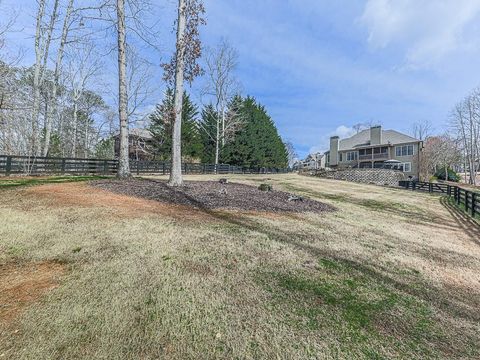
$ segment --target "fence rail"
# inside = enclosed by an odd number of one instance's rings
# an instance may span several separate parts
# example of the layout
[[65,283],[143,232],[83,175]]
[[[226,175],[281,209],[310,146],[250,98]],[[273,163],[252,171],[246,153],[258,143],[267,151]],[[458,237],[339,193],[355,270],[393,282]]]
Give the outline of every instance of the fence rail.
[[400,181],[398,186],[416,191],[423,191],[431,193],[440,193],[452,197],[457,206],[463,207],[465,211],[473,217],[480,215],[480,193],[473,191],[467,190],[459,186],[447,184],[426,182],[406,181]]
[[[118,160],[106,159],[92,159],[70,158],[48,157],[35,157],[0,155],[0,175],[8,176],[17,174],[38,175],[63,174],[90,174],[107,175],[116,173],[118,164]],[[182,163],[182,172],[185,174],[262,174],[285,173],[289,170],[285,169],[259,167],[252,168],[248,167],[235,166],[227,164],[214,164]],[[169,174],[171,166],[170,162],[158,161],[130,161],[130,168],[132,173],[141,174]]]

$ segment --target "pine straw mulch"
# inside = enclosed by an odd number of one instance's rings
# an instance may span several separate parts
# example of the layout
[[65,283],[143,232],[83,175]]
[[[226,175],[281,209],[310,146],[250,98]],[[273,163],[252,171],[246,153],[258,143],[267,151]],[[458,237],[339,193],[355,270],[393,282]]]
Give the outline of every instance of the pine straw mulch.
[[170,204],[190,206],[197,209],[213,210],[219,209],[266,212],[313,212],[318,213],[335,210],[334,206],[306,198],[299,200],[288,200],[294,194],[275,190],[266,192],[252,186],[235,183],[224,184],[213,181],[186,181],[183,187],[175,188],[169,187],[165,181],[141,179],[131,179],[127,180],[101,180],[89,182],[94,187],[120,194],[138,197]]

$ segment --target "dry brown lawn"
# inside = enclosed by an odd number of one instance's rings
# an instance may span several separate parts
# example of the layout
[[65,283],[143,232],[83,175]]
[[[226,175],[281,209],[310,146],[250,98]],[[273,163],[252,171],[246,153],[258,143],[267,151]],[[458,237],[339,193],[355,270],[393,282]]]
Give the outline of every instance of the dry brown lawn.
[[[479,226],[441,197],[407,191],[290,175],[229,176],[230,181],[256,185],[265,181],[280,189],[333,205],[338,211],[321,213],[278,213],[196,209],[116,194],[81,183],[59,183],[0,190],[0,359],[418,359],[476,359],[480,357],[480,235]],[[210,180],[218,177],[190,176],[191,180]]]

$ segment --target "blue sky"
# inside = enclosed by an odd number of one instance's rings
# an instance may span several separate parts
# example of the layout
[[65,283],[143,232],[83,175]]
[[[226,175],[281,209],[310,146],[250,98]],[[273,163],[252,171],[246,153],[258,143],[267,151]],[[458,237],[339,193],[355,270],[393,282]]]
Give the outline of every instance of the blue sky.
[[[244,94],[255,96],[265,106],[276,123],[283,138],[292,141],[301,157],[312,151],[325,150],[330,135],[348,135],[352,125],[362,122],[374,122],[390,128],[408,132],[415,121],[430,120],[438,131],[445,130],[449,112],[459,100],[480,83],[478,60],[480,56],[480,0],[237,0],[205,0],[207,11],[208,25],[201,30],[205,46],[213,46],[224,37],[239,51],[239,66],[236,74],[242,85]],[[170,30],[175,16],[173,0],[155,0],[152,17],[163,23],[160,42],[163,53],[158,54],[148,50],[150,56],[167,58],[173,37]],[[24,27],[23,33],[15,34],[19,44],[32,42],[26,35],[31,29],[35,0],[22,0],[23,11],[18,20]],[[18,7],[19,0],[4,0],[7,6]],[[162,74],[157,66],[155,73],[159,78]],[[158,100],[151,98],[151,105]],[[194,89],[202,83],[200,79]]]

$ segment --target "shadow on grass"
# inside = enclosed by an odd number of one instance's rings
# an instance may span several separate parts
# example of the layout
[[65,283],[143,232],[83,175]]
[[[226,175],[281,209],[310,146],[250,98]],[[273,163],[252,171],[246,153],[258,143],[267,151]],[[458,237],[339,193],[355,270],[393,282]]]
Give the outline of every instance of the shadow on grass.
[[[318,245],[318,236],[317,232],[301,233],[295,232],[286,226],[269,225],[248,215],[209,209],[205,204],[186,194],[180,194],[200,211],[228,226],[261,234],[274,241],[288,245],[307,254],[316,259],[323,270],[316,275],[309,271],[289,272],[279,267],[260,267],[258,271],[265,271],[264,286],[271,286],[274,296],[283,296],[283,292],[292,292],[293,296],[285,300],[288,306],[303,311],[302,316],[308,319],[313,330],[319,326],[318,318],[333,316],[341,323],[337,329],[342,334],[342,329],[354,327],[363,331],[379,318],[381,322],[390,322],[384,327],[392,333],[391,339],[398,337],[402,347],[410,343],[427,351],[430,346],[434,353],[440,353],[448,358],[452,353],[466,355],[477,354],[474,344],[479,337],[454,324],[463,322],[458,319],[463,319],[469,324],[480,321],[480,315],[476,310],[475,302],[461,291],[450,294],[448,289],[444,289],[422,279],[417,273],[401,274],[392,266],[377,264],[367,264],[361,259],[349,258],[348,254],[328,249]],[[393,315],[395,306],[407,309],[410,313],[409,321]],[[322,281],[322,276],[329,272],[335,273],[332,282]],[[363,290],[372,291],[374,299],[364,296]],[[169,187],[172,196],[179,196],[178,190]],[[379,204],[368,204],[378,211]],[[365,340],[368,344],[369,338],[359,334]],[[387,211],[382,203],[381,211]],[[296,304],[292,299],[299,299]],[[382,343],[388,347],[389,342]],[[382,336],[376,332],[374,336]],[[297,221],[303,221],[300,216]]]
[[[284,227],[280,228],[267,225],[259,221],[252,220],[249,216],[236,213],[231,213],[214,210],[205,207],[202,203],[191,197],[184,194],[184,196],[202,212],[216,219],[238,227],[262,234],[273,240],[290,245],[318,258],[325,258],[340,262],[369,276],[377,281],[387,284],[391,284],[397,289],[421,298],[437,305],[441,308],[449,309],[452,304],[445,301],[444,297],[438,296],[437,292],[442,290],[422,284],[422,286],[411,288],[408,283],[397,280],[387,275],[390,271],[389,267],[369,266],[365,265],[359,262],[340,255],[339,253],[329,250],[316,247],[309,244],[316,234],[303,234],[296,232],[291,232]],[[475,319],[480,320],[480,314],[477,312],[460,312],[456,314],[468,319]]]
[[454,204],[451,198],[445,196],[440,198],[440,202],[447,210],[453,219],[453,221],[457,228],[459,228],[468,235],[471,240],[478,245],[480,245],[480,224],[463,210]]
[[419,224],[430,225],[435,224],[436,227],[448,230],[453,230],[457,229],[456,225],[446,222],[444,217],[440,217],[434,213],[416,206],[390,201],[389,202],[372,199],[364,199],[358,198],[345,194],[333,194],[317,191],[313,191],[297,187],[284,183],[283,185],[289,190],[299,192],[313,197],[320,200],[323,198],[334,201],[347,203],[363,207],[368,209],[386,214],[390,214],[405,218],[407,222],[411,222]]

